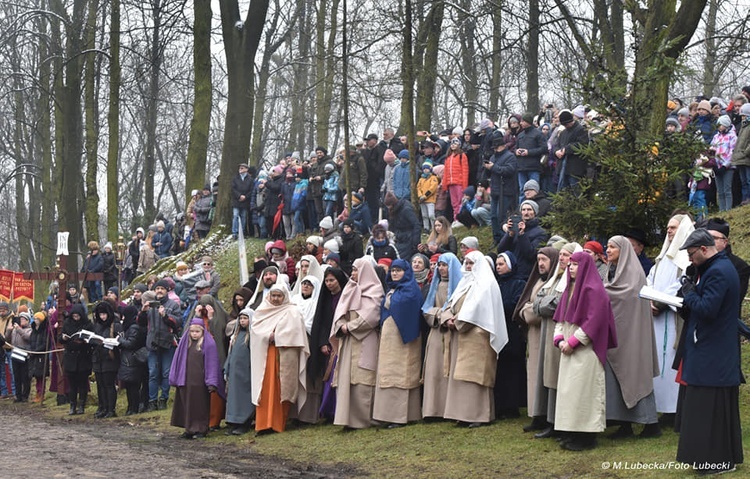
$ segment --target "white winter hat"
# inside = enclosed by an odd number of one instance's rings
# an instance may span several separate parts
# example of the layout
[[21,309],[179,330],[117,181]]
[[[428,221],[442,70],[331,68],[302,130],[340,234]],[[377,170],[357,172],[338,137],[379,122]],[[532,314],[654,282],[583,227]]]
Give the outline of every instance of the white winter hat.
[[732,126],[731,120],[728,115],[722,115],[717,119],[717,124],[723,126],[728,129]]
[[324,249],[328,249],[331,252],[339,254],[339,245],[335,238],[327,241],[323,244]]
[[325,216],[319,223],[320,228],[322,228],[326,230],[330,230],[333,226],[333,221],[331,217],[329,216]]

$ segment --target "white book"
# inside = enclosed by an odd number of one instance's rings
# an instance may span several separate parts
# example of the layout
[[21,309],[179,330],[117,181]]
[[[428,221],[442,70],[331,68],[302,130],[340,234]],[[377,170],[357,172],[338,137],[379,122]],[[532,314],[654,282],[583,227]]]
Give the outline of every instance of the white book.
[[676,308],[681,308],[683,305],[683,298],[660,292],[650,286],[646,285],[640,290],[639,295],[641,298],[663,303]]

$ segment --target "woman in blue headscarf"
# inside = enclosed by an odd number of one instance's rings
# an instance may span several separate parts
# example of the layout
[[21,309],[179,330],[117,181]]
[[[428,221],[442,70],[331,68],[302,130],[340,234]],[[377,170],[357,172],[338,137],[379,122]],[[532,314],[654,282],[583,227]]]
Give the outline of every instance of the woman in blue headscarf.
[[422,307],[424,317],[430,329],[427,341],[424,363],[423,379],[424,395],[422,408],[424,417],[443,417],[447,392],[447,376],[444,365],[444,352],[448,347],[450,339],[448,328],[441,325],[438,314],[444,307],[447,300],[455,289],[462,277],[461,264],[457,257],[452,253],[444,253],[438,259],[436,270],[433,276],[427,296]]
[[387,283],[389,288],[382,302],[380,323],[381,333],[379,348],[376,385],[373,404],[373,419],[387,424],[389,428],[400,427],[409,422],[421,419],[420,380],[421,360],[420,309],[422,301],[421,290],[415,279],[411,266],[406,260],[398,259],[393,262],[388,273]]

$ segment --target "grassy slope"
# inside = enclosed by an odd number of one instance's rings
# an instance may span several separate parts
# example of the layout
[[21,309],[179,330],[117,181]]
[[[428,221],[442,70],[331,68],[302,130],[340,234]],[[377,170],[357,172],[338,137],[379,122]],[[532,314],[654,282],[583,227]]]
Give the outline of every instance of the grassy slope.
[[[289,431],[283,434],[257,437],[251,445],[258,452],[304,462],[314,462],[330,464],[348,463],[377,477],[462,477],[470,476],[505,477],[602,477],[615,478],[648,477],[684,477],[686,472],[673,470],[660,471],[632,469],[637,462],[667,464],[675,458],[678,436],[669,430],[659,439],[631,439],[617,442],[600,437],[598,449],[581,453],[562,452],[554,440],[536,440],[520,430],[529,419],[521,419],[498,422],[488,427],[472,430],[456,428],[451,422],[420,424],[394,430],[373,429],[345,433],[338,427],[324,425]],[[732,226],[732,238],[735,254],[750,259],[750,208],[744,207],[730,211],[725,217]],[[231,293],[239,284],[236,249],[232,247],[214,255],[217,269],[221,272],[222,288],[219,296],[226,303]],[[740,398],[744,444],[750,444],[750,393],[744,384],[740,390]],[[488,251],[492,244],[490,228],[468,230],[461,228],[455,232],[459,240],[470,233],[478,237],[483,250]],[[161,428],[168,428],[169,415],[165,412],[139,416],[138,421]],[[264,241],[249,240],[246,248],[249,263],[257,254],[262,254]],[[743,344],[743,370],[750,375],[750,345]],[[602,462],[623,461],[622,470],[602,469]],[[244,439],[230,439],[215,434],[207,440],[230,444]],[[305,240],[301,239],[289,244],[293,251]],[[631,469],[626,470],[625,462],[629,462]]]

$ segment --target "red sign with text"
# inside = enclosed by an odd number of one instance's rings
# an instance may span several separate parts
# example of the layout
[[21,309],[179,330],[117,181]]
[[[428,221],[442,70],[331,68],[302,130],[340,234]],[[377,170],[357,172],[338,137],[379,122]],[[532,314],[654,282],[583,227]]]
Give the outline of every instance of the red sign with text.
[[24,299],[33,303],[34,299],[34,281],[30,279],[24,279],[24,274],[20,272],[15,272],[13,280],[13,299],[15,302],[19,302]]
[[0,270],[0,299],[7,301],[10,301],[12,296],[13,288],[14,272],[6,270]]

